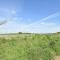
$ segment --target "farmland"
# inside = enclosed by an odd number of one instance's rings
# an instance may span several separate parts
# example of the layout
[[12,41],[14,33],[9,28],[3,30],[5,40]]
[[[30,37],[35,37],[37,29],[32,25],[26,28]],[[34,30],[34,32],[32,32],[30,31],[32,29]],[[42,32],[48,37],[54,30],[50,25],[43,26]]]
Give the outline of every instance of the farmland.
[[55,56],[60,56],[60,34],[7,34],[5,35],[0,35],[0,60],[55,60]]

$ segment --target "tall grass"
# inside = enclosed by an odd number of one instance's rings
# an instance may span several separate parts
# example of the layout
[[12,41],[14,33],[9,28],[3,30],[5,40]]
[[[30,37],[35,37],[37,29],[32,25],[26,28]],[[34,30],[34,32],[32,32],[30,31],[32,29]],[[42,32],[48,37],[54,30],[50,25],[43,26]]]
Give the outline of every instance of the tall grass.
[[0,38],[0,60],[54,60],[54,56],[56,55],[60,55],[60,35],[56,34],[46,35],[42,34],[44,35],[36,34],[18,34],[16,35],[11,36],[13,35],[11,35],[7,36],[9,35],[1,37]]

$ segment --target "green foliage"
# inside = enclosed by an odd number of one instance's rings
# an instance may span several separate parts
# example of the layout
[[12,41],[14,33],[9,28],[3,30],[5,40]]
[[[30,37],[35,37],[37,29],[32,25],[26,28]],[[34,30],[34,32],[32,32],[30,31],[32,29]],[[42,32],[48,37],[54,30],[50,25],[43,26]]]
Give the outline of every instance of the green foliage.
[[60,55],[60,36],[56,34],[50,34],[52,35],[46,34],[48,35],[42,34],[18,34],[14,35],[0,35],[0,60],[54,60],[54,56],[56,55]]
[[19,32],[19,34],[22,34],[22,32]]
[[60,34],[60,32],[57,32],[57,34]]

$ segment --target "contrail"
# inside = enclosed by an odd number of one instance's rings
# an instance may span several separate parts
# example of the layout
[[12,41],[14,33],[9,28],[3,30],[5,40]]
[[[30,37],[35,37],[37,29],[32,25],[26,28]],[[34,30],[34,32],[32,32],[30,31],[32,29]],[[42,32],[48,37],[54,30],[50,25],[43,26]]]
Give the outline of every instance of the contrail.
[[8,22],[5,20],[4,21],[0,21],[0,25],[2,25]]
[[43,22],[49,20],[47,19],[53,18],[60,15],[60,12],[56,12],[56,13],[50,15],[40,20],[28,25],[27,27],[28,27],[37,23]]
[[[40,28],[41,30],[40,31],[45,28],[48,29],[47,27],[43,27],[43,25],[40,25],[42,21],[43,22],[48,21],[52,18],[59,16],[60,16],[60,12],[56,12],[56,13],[50,15],[40,20],[28,25],[26,25],[24,31],[29,32],[34,32],[35,30],[36,32],[39,31]],[[50,23],[50,25],[51,25],[55,23]],[[48,22],[48,24],[49,24],[49,23]],[[39,26],[38,27],[38,25],[39,25]],[[50,28],[51,28],[51,27],[50,26]],[[37,30],[38,31],[36,31],[36,30]],[[50,31],[50,30],[49,29],[49,31]]]

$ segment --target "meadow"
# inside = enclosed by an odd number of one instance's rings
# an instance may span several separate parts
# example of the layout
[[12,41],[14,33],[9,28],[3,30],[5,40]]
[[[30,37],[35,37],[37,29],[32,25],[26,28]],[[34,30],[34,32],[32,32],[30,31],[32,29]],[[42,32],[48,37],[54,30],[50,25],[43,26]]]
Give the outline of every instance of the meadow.
[[55,56],[60,56],[60,34],[55,34],[57,33],[53,34],[12,34],[0,35],[0,60],[55,60]]

